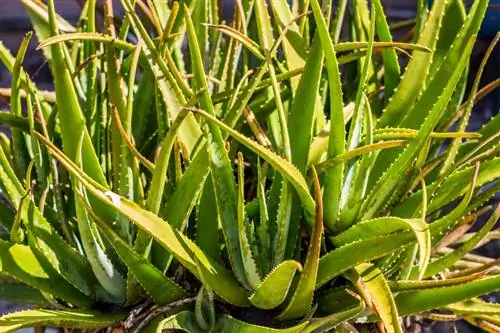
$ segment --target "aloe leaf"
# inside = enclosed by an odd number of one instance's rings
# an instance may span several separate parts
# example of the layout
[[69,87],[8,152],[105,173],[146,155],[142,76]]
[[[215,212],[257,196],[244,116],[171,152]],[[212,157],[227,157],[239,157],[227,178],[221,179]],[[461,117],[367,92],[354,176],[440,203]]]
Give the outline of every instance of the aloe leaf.
[[14,129],[16,128],[25,132],[29,132],[29,125],[28,118],[26,117],[15,115],[9,112],[0,112],[0,124],[4,125],[8,125],[10,127]]
[[[179,85],[185,80],[177,74],[177,80],[175,79],[171,71],[176,72],[175,70],[170,70],[143,26],[140,20],[135,13],[129,0],[122,0],[134,31],[144,39],[145,46],[142,50],[156,79],[156,84],[163,100],[172,119],[176,118],[181,110],[181,107],[187,103]],[[192,115],[189,115],[179,130],[179,135],[182,141],[186,146],[189,153],[191,153],[201,135],[201,131],[196,121]]]
[[449,253],[429,263],[429,266],[428,266],[424,276],[427,277],[434,275],[451,266],[457,261],[463,258],[464,255],[473,250],[476,246],[487,234],[495,225],[500,217],[500,204],[491,215],[485,225],[468,240],[452,252]]
[[[430,66],[432,62],[433,53],[415,52],[405,71],[397,90],[389,101],[376,127],[381,128],[392,125],[397,126],[404,116],[403,112],[412,106],[424,87],[425,82],[428,75]],[[419,39],[417,43],[434,50],[439,34],[442,19],[445,13],[446,2],[440,1],[434,4],[429,14]]]
[[[496,45],[500,39],[500,34],[497,34],[496,36],[489,46],[477,72],[473,85],[469,94],[470,94],[469,100],[466,103],[465,110],[463,115],[459,122],[457,129],[459,132],[465,130],[470,118],[474,104],[475,98],[483,72],[488,60]],[[456,156],[458,152],[461,141],[460,139],[456,139],[452,141],[450,146],[445,160],[442,167],[441,166],[440,174],[445,174],[443,173],[449,172],[455,160]]]
[[430,228],[432,237],[432,245],[436,245],[445,235],[460,219],[466,211],[473,196],[479,171],[479,165],[476,165],[472,173],[472,179],[468,191],[464,196],[459,204],[449,213],[430,224]]
[[493,276],[454,286],[440,287],[423,290],[403,292],[398,295],[395,299],[400,315],[407,315],[414,314],[442,307],[454,303],[462,301],[485,294],[496,291],[500,289],[500,276]]
[[[289,6],[285,0],[270,1],[274,15],[279,22],[279,26],[283,31],[282,33],[286,32],[286,38],[283,39],[282,45],[287,67],[291,71],[299,68],[303,68],[306,62],[306,44],[301,33],[298,25]],[[316,96],[311,96],[310,99],[314,101],[315,132],[321,129],[325,124],[325,116],[323,111],[323,107],[320,94],[316,92]],[[292,95],[296,98],[296,94],[302,91],[299,86],[303,77],[295,77],[290,80],[292,88]],[[330,4],[325,2],[324,7],[330,9]],[[316,83],[319,85],[319,81],[310,81]],[[289,120],[292,121],[294,118],[290,116]],[[291,140],[292,146],[295,140]],[[311,55],[309,53],[308,60]],[[303,72],[308,74],[308,71]]]
[[312,305],[313,295],[317,277],[322,235],[323,235],[323,208],[321,188],[317,173],[313,167],[313,179],[316,203],[316,220],[312,232],[303,270],[296,288],[290,302],[285,309],[279,316],[280,319],[295,319],[304,315],[309,311]]
[[333,278],[341,274],[345,271],[361,263],[379,258],[410,245],[415,240],[415,236],[411,233],[404,232],[383,236],[370,238],[368,239],[350,243],[340,247],[324,255],[320,258],[316,285],[316,289],[325,284]]
[[[429,192],[434,194],[428,205],[428,213],[433,212],[463,195],[471,190],[470,183],[471,176],[474,165],[455,172],[446,178],[441,184],[437,183],[433,183],[427,186]],[[500,178],[500,158],[496,158],[482,163],[476,179],[476,186],[482,186],[496,179]],[[399,216],[413,216],[418,209],[422,201],[422,192],[418,191],[393,209],[393,214]]]
[[[86,193],[76,197],[76,215],[77,223],[80,234],[81,242],[96,278],[108,293],[112,295],[113,301],[118,302],[122,301],[125,297],[125,280],[110,257],[107,252],[108,248],[104,243],[102,237],[88,213],[85,209],[85,206],[91,204],[86,202]],[[73,182],[78,190],[82,191],[81,186],[76,179]]]
[[[474,38],[469,42],[451,76],[438,100],[434,105],[425,121],[422,125],[416,138],[408,145],[404,151],[381,177],[363,203],[361,208],[364,213],[362,217],[364,219],[371,218],[387,201],[388,197],[403,176],[410,164],[424,145],[428,137],[439,120],[442,111],[447,105],[467,63],[469,55],[473,46]],[[429,93],[424,95],[419,103],[427,97],[431,98],[434,92],[428,89]]]
[[[51,46],[52,54],[52,68],[54,76],[57,102],[59,112],[57,113],[59,120],[64,151],[74,162],[79,154],[78,150],[80,137],[83,137],[81,147],[84,158],[83,169],[94,179],[104,186],[106,183],[106,179],[101,168],[85,125],[85,121],[71,77],[66,65],[62,48],[58,43]],[[55,13],[53,1],[49,1],[49,16],[51,24],[52,35],[58,35],[55,19]],[[111,220],[115,217],[107,210],[92,198],[90,198],[92,204],[95,204],[98,213],[109,220]]]
[[446,55],[457,36],[467,16],[465,5],[462,1],[451,0],[447,6],[445,14],[442,21],[439,38],[436,44],[433,60],[430,71],[431,73],[441,66],[446,57]]
[[45,295],[44,295],[38,290],[22,283],[8,283],[3,281],[0,285],[0,298],[1,300],[13,303],[33,305],[40,306],[47,306],[50,304]]
[[[318,29],[318,32],[325,57],[325,61],[327,69],[330,95],[330,111],[331,117],[330,121],[331,127],[328,149],[328,158],[333,158],[345,152],[345,133],[341,81],[336,54],[333,43],[330,37],[327,25],[324,18],[319,4],[317,0],[312,0],[311,5]],[[333,230],[339,214],[340,204],[341,189],[343,181],[343,173],[344,167],[343,163],[338,163],[325,174],[324,179],[324,192],[323,196],[325,224],[329,230]]]
[[[177,184],[175,190],[165,204],[164,213],[164,219],[169,222],[172,227],[182,231],[187,224],[188,219],[200,196],[204,188],[209,185],[207,177],[209,174],[209,168],[207,164],[208,158],[208,153],[206,149],[202,149],[194,158]],[[171,255],[162,251],[161,256],[155,256],[154,249],[158,249],[157,244],[153,244],[153,248],[152,259],[156,266],[165,271],[168,267],[171,261]],[[211,220],[211,224],[213,222],[218,230],[218,219],[217,212],[211,205],[211,216],[215,215],[217,220]],[[213,258],[217,258],[217,256],[212,255]],[[208,255],[213,252],[206,252]],[[210,203],[215,205],[215,201]]]
[[249,299],[252,304],[253,305],[261,309],[273,309],[279,306],[285,300],[295,275],[296,271],[302,271],[302,265],[294,260],[288,260],[275,267],[255,290]]
[[[37,1],[29,0],[19,0],[24,6],[26,10],[31,22],[32,22],[33,28],[39,41],[43,41],[51,36],[50,23],[49,25],[50,17],[49,19],[48,9],[46,5]],[[74,32],[76,29],[68,22],[61,17],[62,16],[56,15],[57,28],[61,31],[66,32]],[[47,59],[52,59],[52,53],[50,49],[45,49],[44,54]]]
[[[42,215],[39,210],[31,200],[27,200],[27,203],[20,206],[20,216],[29,227],[31,243],[30,245],[36,249],[35,254],[39,260],[51,266],[77,288],[89,296],[93,296],[98,288],[91,268],[88,261],[81,255],[68,245],[52,227]],[[5,154],[0,147],[0,180],[13,203],[18,204],[25,195],[25,191],[21,183],[17,180]]]
[[422,277],[428,264],[430,259],[431,243],[431,234],[427,223],[421,219],[402,219],[394,217],[385,217],[364,221],[358,223],[344,232],[335,236],[330,238],[334,244],[341,246],[352,243],[370,239],[370,238],[389,234],[403,230],[407,230],[410,229],[414,234],[419,246],[419,251],[420,255],[419,260],[419,266],[420,278]]
[[[319,36],[315,35],[313,44],[305,65],[304,72],[298,84],[294,99],[288,117],[288,128],[289,136],[294,139],[290,141],[291,159],[292,163],[305,175],[306,171],[308,158],[316,117],[315,106],[317,104],[319,93],[319,88],[321,81],[321,74],[324,57]],[[296,195],[293,195],[291,200],[292,209],[290,219],[290,225],[285,232],[289,235],[287,243],[290,252],[294,252],[290,249],[296,244],[297,234],[294,230],[298,230],[300,215],[299,200]]]
[[[228,315],[223,315],[216,319],[216,326],[211,330],[215,332],[226,333],[236,332],[247,333],[295,333],[299,333],[307,324],[307,322],[285,329],[275,329],[251,324],[240,321]],[[194,313],[188,311],[184,311],[179,313],[161,321],[156,331],[161,331],[167,329],[175,329],[190,333],[203,332],[196,323],[196,321]]]
[[[212,123],[208,123],[206,126],[207,131],[206,136],[208,144],[210,170],[213,182],[217,206],[221,219],[224,234],[232,269],[240,283],[251,288],[252,283],[246,279],[245,271],[245,262],[242,257],[243,249],[243,245],[238,237],[237,196],[236,185],[232,173],[232,168],[231,163],[225,149],[223,138],[219,127]],[[215,115],[215,109],[208,90],[208,86],[203,66],[201,52],[199,48],[192,20],[190,16],[186,14],[186,22],[190,54],[195,78],[196,86],[198,90],[204,90],[200,99],[200,105],[211,115]],[[187,6],[183,9],[187,12]]]
[[331,159],[326,160],[314,166],[318,169],[318,173],[322,173],[326,171],[333,166],[341,162],[346,162],[357,157],[362,156],[369,153],[374,152],[381,150],[395,148],[400,147],[404,147],[408,142],[401,140],[393,140],[389,141],[383,141],[359,147],[346,152]]
[[151,181],[150,189],[146,201],[146,208],[156,214],[158,213],[161,203],[165,186],[164,185],[167,179],[167,170],[171,153],[178,130],[182,125],[183,121],[188,115],[190,111],[182,110],[172,124],[162,144],[160,153],[156,161],[152,180]]
[[419,281],[413,280],[406,280],[392,281],[388,283],[392,291],[395,292],[414,290],[420,290],[440,287],[456,285],[462,284],[468,282],[481,278],[485,276],[485,271],[479,272],[468,275],[455,278],[449,278],[441,280],[423,280]]
[[[400,81],[400,74],[401,72],[396,51],[392,48],[383,50],[384,70],[384,84],[386,89],[387,99],[391,97],[393,94]],[[373,3],[378,36],[382,42],[393,42],[393,38],[390,31],[390,28],[387,22],[382,5],[380,0],[375,0]]]
[[250,52],[260,60],[264,60],[265,56],[263,55],[259,45],[254,41],[247,36],[242,33],[234,28],[224,25],[217,25],[207,24],[207,26],[215,29],[220,32],[225,34],[236,40],[246,47]]
[[313,132],[314,116],[314,106],[316,102],[316,95],[318,94],[324,57],[319,36],[315,37],[304,68],[304,73],[301,77],[294,97],[289,116],[288,126],[289,134],[293,139],[290,143],[291,145],[292,161],[304,175],[307,165],[307,159],[310,147]]
[[262,276],[271,270],[271,260],[272,260],[270,223],[268,207],[268,203],[266,198],[265,185],[266,178],[262,171],[260,160],[257,160],[257,196],[259,207],[259,217],[258,236],[260,243],[260,248],[261,252],[259,258],[260,265],[262,270],[261,271]]
[[16,331],[26,327],[38,325],[56,327],[60,327],[86,329],[96,329],[109,327],[115,324],[125,317],[125,313],[109,314],[105,314],[89,310],[54,310],[40,309],[38,310],[27,310],[11,313],[0,317],[0,332],[4,333]]
[[[272,260],[272,266],[278,265],[283,261],[287,254],[287,248],[291,249],[295,247],[295,241],[299,233],[291,228],[290,229],[290,224],[294,207],[297,211],[299,207],[293,205],[295,197],[290,183],[280,177],[281,178],[275,180],[281,182],[281,190],[277,207],[277,213],[276,218],[270,229],[275,231],[272,242],[273,247]],[[297,216],[293,221],[298,221]]]
[[[38,135],[40,139],[48,149],[52,155],[59,160],[76,179],[90,192],[98,198],[106,205],[125,215],[128,218],[149,234],[177,259],[180,263],[198,277],[200,269],[205,279],[219,296],[233,304],[243,306],[248,304],[246,290],[239,285],[232,275],[214,260],[208,257],[191,241],[185,236],[172,227],[166,222],[157,216],[148,211],[143,209],[133,202],[114,193],[106,190],[90,178],[76,166],[54,146],[42,136]],[[201,263],[197,267],[196,260]]]
[[[364,92],[369,91],[368,84],[368,76],[373,70],[372,56],[373,52],[373,41],[375,37],[375,12],[372,11],[370,28],[369,33],[369,43],[358,86],[354,111],[350,127],[346,144],[349,151],[354,149],[360,144],[364,130],[366,139],[371,140],[372,120],[372,114],[369,101]],[[344,230],[354,223],[360,206],[362,197],[364,197],[366,190],[366,181],[369,170],[369,161],[366,157],[362,162],[355,161],[347,164],[347,168],[340,201],[340,219],[335,226],[336,231]]]
[[301,332],[306,333],[317,333],[326,332],[334,328],[340,324],[348,321],[361,315],[364,311],[366,306],[363,300],[359,298],[356,306],[345,309],[338,312],[325,317],[311,319],[309,325]]
[[91,299],[86,296],[78,290],[53,270],[43,266],[29,247],[19,244],[10,244],[4,241],[0,241],[0,258],[2,266],[0,272],[37,289],[47,292],[68,302],[87,309],[92,303]]
[[[10,101],[11,109],[11,113],[17,116],[22,116],[21,95],[20,96],[21,85],[22,64],[32,35],[32,33],[28,33],[23,40],[18,51],[12,72],[11,91],[12,92]],[[15,152],[13,159],[14,167],[17,175],[21,176],[25,174],[30,160],[28,149],[23,134],[20,130],[14,128],[12,131],[12,147]]]
[[251,324],[240,321],[228,315],[223,315],[217,319],[217,323],[213,331],[224,333],[238,332],[243,333],[297,333],[301,332],[307,326],[307,322],[301,323],[289,328],[278,329],[261,326]]
[[182,311],[167,318],[160,321],[156,328],[156,332],[161,332],[168,329],[171,330],[178,330],[183,332],[192,333],[199,333],[206,332],[198,326],[196,318],[194,313],[190,311]]
[[220,254],[220,247],[218,230],[219,226],[219,217],[216,204],[216,199],[211,178],[209,177],[206,181],[200,199],[198,206],[197,204],[196,225],[196,243],[205,253],[213,258],[219,258]]
[[225,124],[213,116],[201,110],[192,110],[209,121],[212,122],[218,126],[224,131],[230,134],[232,137],[265,160],[280,173],[281,173],[286,180],[291,183],[297,192],[306,211],[309,215],[309,221],[313,220],[315,213],[315,205],[306,182],[301,173],[289,162],[274,153],[268,149],[262,146],[241,134]]
[[482,301],[479,299],[474,298],[467,300],[461,302],[455,303],[445,306],[445,309],[461,315],[463,314],[474,315],[500,315],[500,304],[489,303]]
[[242,153],[238,153],[238,200],[237,204],[238,208],[238,231],[241,250],[241,254],[245,271],[246,279],[254,291],[261,283],[261,279],[258,272],[247,233],[247,223],[245,213],[245,202],[244,198],[245,194],[244,183],[244,162]]
[[94,214],[89,207],[89,212],[91,212],[98,227],[108,239],[111,245],[115,250],[121,259],[127,266],[130,272],[137,280],[150,296],[154,299],[156,304],[161,305],[170,303],[183,297],[187,294],[184,290],[155,267],[145,258],[138,253],[115,232]]
[[403,330],[399,321],[398,309],[396,306],[393,296],[385,278],[381,271],[373,265],[368,263],[364,263],[355,267],[356,272],[358,273],[363,281],[363,287],[369,295],[372,303],[372,307],[380,317],[387,332],[396,333],[394,332],[402,333]]
[[[488,1],[477,1],[472,7],[467,18],[447,54],[446,59],[437,71],[430,74],[427,90],[431,92],[435,89],[435,91],[440,91],[447,82],[442,79],[451,75],[455,69],[455,64],[459,63],[471,39],[474,39],[480,28],[487,6]],[[429,99],[425,98],[426,93],[406,115],[405,120],[400,124],[404,127],[418,128],[424,121],[428,114],[427,112],[422,112],[422,110],[431,110],[431,106],[437,101],[436,97]]]

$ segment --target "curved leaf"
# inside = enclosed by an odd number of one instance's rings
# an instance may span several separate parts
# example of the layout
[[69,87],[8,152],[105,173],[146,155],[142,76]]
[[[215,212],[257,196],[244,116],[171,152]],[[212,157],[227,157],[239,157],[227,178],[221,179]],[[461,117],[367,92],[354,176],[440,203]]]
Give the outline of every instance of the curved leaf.
[[320,287],[332,279],[350,268],[352,268],[361,263],[376,259],[412,244],[416,237],[410,232],[403,232],[390,235],[372,238],[348,244],[338,248],[321,257],[319,262],[318,275],[316,285],[316,289]]
[[408,315],[427,311],[465,300],[495,291],[500,290],[500,275],[489,277],[455,286],[451,286],[415,291],[402,292],[395,298],[397,306],[401,315]]
[[74,177],[80,181],[85,188],[94,195],[106,205],[121,213],[149,234],[169,252],[185,267],[192,273],[200,278],[200,269],[204,279],[220,297],[233,304],[243,306],[247,305],[248,303],[246,290],[239,285],[232,275],[220,264],[211,258],[207,257],[194,243],[159,217],[144,209],[131,201],[105,189],[90,178],[76,166],[50,142],[40,134],[36,133],[38,137],[48,149],[51,154],[61,162]]
[[112,326],[117,323],[127,315],[123,313],[111,314],[105,314],[88,310],[47,310],[41,309],[39,310],[28,310],[11,313],[0,317],[0,332],[4,333],[16,331],[23,328],[38,325],[45,326],[71,328],[88,329],[98,329]]
[[307,213],[309,213],[309,221],[311,222],[314,217],[315,205],[306,182],[301,173],[289,162],[277,155],[273,152],[248,138],[231,128],[213,116],[201,110],[192,110],[201,115],[208,120],[216,124],[224,131],[228,133],[238,141],[266,161],[282,174],[284,178],[292,184],[297,192]]
[[403,330],[399,321],[398,309],[396,306],[392,293],[382,272],[372,264],[362,264],[355,267],[355,269],[363,281],[363,287],[368,294],[371,300],[373,308],[381,319],[387,332],[390,333],[402,333]]
[[302,272],[302,265],[296,261],[292,260],[288,260],[283,262],[272,270],[269,274],[256,289],[249,299],[252,304],[253,305],[261,309],[273,309],[280,305],[285,299],[297,270]]

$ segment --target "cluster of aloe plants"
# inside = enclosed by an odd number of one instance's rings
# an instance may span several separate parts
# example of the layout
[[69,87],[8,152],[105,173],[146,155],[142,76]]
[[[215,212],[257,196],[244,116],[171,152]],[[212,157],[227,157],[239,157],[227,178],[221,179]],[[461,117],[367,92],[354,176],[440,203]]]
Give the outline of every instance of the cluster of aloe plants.
[[[31,305],[31,309],[0,316],[0,333],[34,325],[86,329],[113,327],[134,332],[173,329],[189,332],[314,332],[368,330],[403,332],[403,318],[412,316],[449,321],[463,319],[490,332],[499,332],[500,305],[485,302],[478,297],[500,289],[499,261],[470,252],[500,236],[494,230],[500,211],[490,200],[500,187],[500,116],[493,117],[478,133],[465,131],[476,101],[499,86],[497,81],[479,88],[481,73],[498,37],[492,43],[467,96],[468,60],[489,1],[477,0],[467,11],[462,0],[435,1],[431,9],[421,0],[411,34],[397,43],[379,0],[338,1],[334,7],[331,0],[234,0],[234,14],[229,25],[225,24],[216,0],[121,0],[125,16],[113,15],[113,0],[85,0],[80,19],[75,27],[56,14],[53,0],[22,0],[54,78],[54,91],[41,91],[21,66],[32,35],[27,35],[15,57],[0,43],[0,60],[12,73],[11,88],[2,90],[10,99],[10,111],[0,113],[0,123],[9,125],[11,136],[0,135],[0,225],[0,299]],[[477,228],[471,229],[476,220],[487,220]]]

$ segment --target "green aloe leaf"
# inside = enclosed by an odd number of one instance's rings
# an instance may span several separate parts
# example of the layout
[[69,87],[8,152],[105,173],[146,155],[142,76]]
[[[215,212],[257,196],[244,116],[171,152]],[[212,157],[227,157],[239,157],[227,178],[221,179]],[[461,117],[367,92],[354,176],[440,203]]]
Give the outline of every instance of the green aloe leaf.
[[344,232],[340,234],[330,238],[335,245],[342,246],[354,242],[365,240],[379,236],[388,235],[392,233],[410,229],[414,234],[419,246],[419,279],[422,278],[430,259],[431,249],[431,234],[427,223],[421,219],[402,219],[394,217],[384,217],[360,222],[355,225]]
[[238,153],[238,204],[237,202],[238,210],[238,231],[242,257],[245,270],[246,279],[254,291],[261,283],[261,279],[259,275],[252,251],[247,231],[247,223],[245,209],[245,191],[244,162],[242,153]]
[[62,299],[68,302],[87,309],[92,303],[91,299],[84,295],[52,269],[43,266],[29,247],[19,244],[10,244],[4,241],[0,241],[0,261],[1,263],[0,272],[37,289],[46,292]]
[[50,303],[46,297],[38,290],[25,284],[21,283],[10,283],[1,281],[3,282],[0,285],[0,299],[12,303],[34,305],[39,306],[48,306]]
[[488,303],[483,301],[479,299],[475,298],[452,304],[446,306],[445,309],[461,315],[463,314],[474,315],[496,315],[494,316],[500,315],[500,304]]
[[[325,57],[325,61],[327,69],[330,95],[330,118],[331,129],[329,138],[328,153],[327,151],[328,158],[334,158],[343,153],[345,149],[345,133],[341,82],[337,58],[333,43],[330,37],[328,27],[323,16],[320,6],[317,0],[312,0],[311,5],[316,23],[318,26],[318,32]],[[325,224],[329,230],[333,230],[339,214],[340,206],[340,201],[343,179],[344,164],[339,162],[326,173],[324,177],[324,191],[323,195]]]
[[[441,183],[433,183],[427,186],[428,193],[433,193],[433,196],[428,204],[428,212],[431,213],[442,207],[465,194],[471,192],[471,175],[475,167],[471,166],[457,171],[450,175]],[[496,179],[500,178],[500,158],[495,158],[481,164],[476,180],[476,186],[482,186]],[[393,213],[398,216],[412,217],[418,211],[422,200],[422,192],[418,191],[393,209]]]
[[[384,69],[384,82],[386,90],[387,98],[390,98],[393,94],[401,79],[400,74],[401,72],[395,48],[390,48],[383,51]],[[393,42],[393,38],[380,0],[375,0],[372,4],[374,8],[378,36],[382,42]]]
[[321,245],[321,241],[324,229],[323,226],[323,208],[321,188],[317,173],[313,167],[313,179],[316,203],[316,220],[312,232],[303,270],[296,288],[290,302],[278,318],[283,319],[294,319],[304,316],[311,308],[313,299],[313,295],[317,277]]
[[[424,87],[425,82],[432,62],[433,53],[415,52],[405,71],[397,90],[390,100],[378,122],[377,127],[382,128],[388,126],[397,126],[404,116],[403,112],[409,108],[415,101]],[[442,19],[445,13],[446,5],[445,1],[435,2],[429,14],[423,30],[417,43],[434,50],[439,34]]]
[[[155,267],[145,258],[138,253],[115,232],[94,214],[92,214],[98,227],[107,238],[121,259],[127,266],[130,272],[147,292],[149,296],[153,298],[157,304],[162,305],[170,303],[183,297],[187,294],[184,290]],[[92,213],[90,208],[87,209]]]
[[66,243],[43,216],[32,200],[25,200],[26,202],[21,205],[19,205],[26,192],[23,186],[14,175],[14,173],[2,148],[0,148],[0,183],[2,183],[10,199],[16,206],[20,208],[19,216],[29,228],[29,233],[30,245],[38,259],[54,269],[73,285],[81,291],[89,296],[94,296],[99,289],[98,285],[88,261],[79,253]]
[[76,328],[85,329],[96,329],[109,327],[117,323],[127,315],[123,313],[111,314],[105,314],[89,310],[47,310],[41,309],[39,310],[28,310],[11,313],[0,317],[0,332],[4,333],[16,331],[23,328],[38,325],[54,327]]
[[311,319],[309,325],[301,332],[306,333],[317,333],[326,332],[334,328],[340,324],[347,322],[351,319],[355,318],[361,315],[365,310],[366,305],[364,301],[360,297],[356,297],[357,301],[357,305],[340,311],[325,317]]
[[[219,212],[232,269],[240,283],[252,289],[252,282],[247,280],[245,265],[245,261],[242,257],[244,245],[240,241],[238,229],[237,204],[237,197],[236,184],[232,172],[232,166],[228,156],[225,150],[224,141],[219,127],[212,123],[206,124],[206,136],[208,145],[210,170],[213,182],[218,212]],[[197,39],[194,26],[190,16],[186,14],[186,22],[190,54],[197,90],[203,90],[200,100],[200,104],[210,115],[215,115],[215,109],[208,88],[208,84],[203,65],[201,51]],[[186,5],[183,10],[187,13]]]
[[[450,80],[446,82],[445,88],[422,125],[415,139],[411,141],[404,151],[381,177],[363,203],[362,208],[363,214],[362,219],[372,218],[382,206],[387,203],[388,197],[401,180],[411,163],[425,143],[440,119],[441,113],[448,103],[467,63],[471,51],[474,44],[474,39],[470,40],[457,65]],[[428,89],[429,93],[424,95],[419,103],[420,103],[428,97],[433,99],[434,91]]]
[[268,275],[256,289],[249,299],[252,304],[253,305],[261,309],[272,309],[278,307],[285,300],[295,275],[296,271],[302,271],[302,265],[294,260],[288,260],[283,262],[272,270]]
[[330,281],[333,278],[341,274],[345,271],[361,263],[376,259],[408,246],[416,239],[413,233],[404,232],[383,236],[370,238],[365,240],[350,243],[340,247],[326,254],[320,258],[316,286],[318,288]]
[[[130,0],[122,0],[128,17],[130,18],[131,25],[135,32],[143,38],[145,45],[142,50],[156,79],[156,84],[169,114],[172,119],[176,118],[180,112],[182,107],[186,104],[186,100],[180,88],[185,85],[185,81],[175,68],[175,64],[170,63],[168,66],[142,24],[140,19],[134,11]],[[201,136],[201,131],[196,121],[192,115],[188,115],[181,127],[179,133],[181,140],[186,146],[189,153],[191,153]],[[167,61],[170,58],[166,57]]]
[[94,181],[66,157],[65,155],[42,136],[37,135],[52,155],[59,160],[76,179],[90,192],[102,201],[105,205],[121,213],[149,234],[168,251],[184,266],[195,275],[199,277],[201,269],[204,278],[218,295],[229,302],[236,305],[247,305],[248,303],[246,290],[240,286],[230,273],[212,258],[208,257],[190,240],[171,226],[165,221],[131,201],[107,190]]
[[[21,91],[22,64],[32,35],[32,33],[28,33],[23,40],[18,51],[12,72],[11,91],[12,92],[10,101],[11,107],[11,113],[17,116],[22,116]],[[19,130],[14,128],[12,131],[12,147],[15,152],[13,159],[14,167],[17,175],[22,177],[27,171],[30,158],[26,142],[23,133]]]
[[199,110],[192,110],[209,121],[217,125],[224,131],[230,134],[232,137],[265,160],[284,176],[286,180],[291,183],[297,192],[301,200],[303,207],[308,214],[308,221],[312,224],[315,214],[315,204],[303,175],[289,162],[274,153],[270,150],[262,146],[241,134],[206,112]]
[[500,205],[498,205],[482,228],[477,232],[468,240],[453,251],[429,263],[426,271],[425,272],[424,277],[428,277],[436,274],[442,271],[447,268],[451,267],[455,262],[463,258],[464,255],[473,250],[496,224],[500,216]]
[[[307,326],[307,322],[289,328],[279,329],[275,329],[246,323],[236,319],[228,315],[223,315],[216,319],[216,324],[212,331],[214,332],[227,333],[237,332],[246,333],[300,333]],[[197,326],[194,313],[188,311],[184,311],[179,313],[161,321],[157,329],[157,330],[174,329],[189,333],[204,332]]]
[[363,287],[368,294],[372,303],[371,306],[376,312],[381,319],[387,332],[393,333],[397,332],[402,333],[403,330],[399,321],[398,309],[396,306],[393,296],[385,278],[381,271],[373,265],[368,263],[364,263],[355,267],[356,272],[358,273],[363,281]]
[[395,299],[400,315],[407,315],[414,314],[442,307],[454,303],[462,301],[495,291],[500,290],[500,276],[493,276],[454,286],[441,287],[415,291],[401,292]]

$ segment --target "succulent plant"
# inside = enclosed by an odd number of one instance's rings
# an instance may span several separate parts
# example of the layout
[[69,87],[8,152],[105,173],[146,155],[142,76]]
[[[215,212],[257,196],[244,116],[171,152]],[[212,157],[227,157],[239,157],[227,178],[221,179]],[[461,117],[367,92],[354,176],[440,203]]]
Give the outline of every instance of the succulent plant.
[[[54,1],[22,0],[54,78],[54,91],[41,91],[22,67],[31,37],[28,33],[15,57],[0,43],[0,60],[12,73],[9,112],[0,112],[0,123],[8,126],[12,135],[0,135],[0,225],[0,299],[30,305],[30,309],[0,316],[0,333],[31,326],[97,330],[109,327],[124,331],[179,330],[189,332],[342,332],[377,328],[382,332],[404,332],[403,318],[415,316],[440,321],[464,320],[493,333],[500,329],[500,307],[478,297],[500,289],[499,261],[471,252],[498,237],[499,206],[489,200],[500,188],[499,115],[490,120],[479,132],[467,132],[467,125],[476,101],[499,86],[497,81],[481,89],[479,83],[484,66],[500,35],[493,40],[469,93],[465,94],[470,56],[489,1],[477,0],[468,11],[461,0],[436,1],[429,10],[422,0],[412,33],[402,42],[395,42],[380,0],[340,1],[332,11],[332,1],[236,0],[230,26],[223,20],[216,0],[121,0],[125,14],[115,15],[112,0],[85,0],[78,23],[74,27],[55,12]],[[342,41],[342,27],[347,27],[347,41]]]

